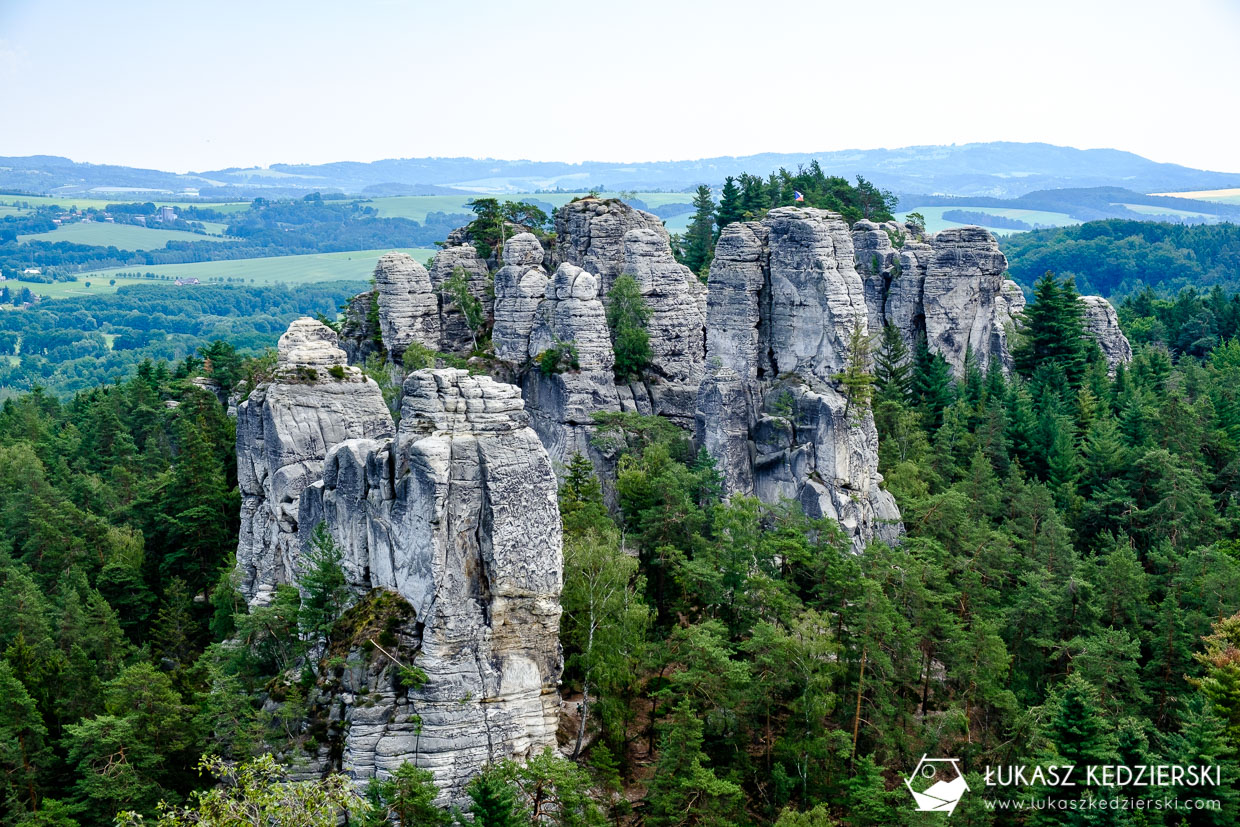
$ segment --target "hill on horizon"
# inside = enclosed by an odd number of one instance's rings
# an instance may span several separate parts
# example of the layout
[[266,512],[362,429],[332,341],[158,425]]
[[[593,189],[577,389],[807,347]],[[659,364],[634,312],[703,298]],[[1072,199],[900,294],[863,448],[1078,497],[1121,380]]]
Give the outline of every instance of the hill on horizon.
[[1065,188],[1116,187],[1143,193],[1201,190],[1240,186],[1240,173],[1214,172],[1154,161],[1116,149],[1078,149],[1041,143],[990,142],[954,145],[798,153],[768,153],[689,160],[623,163],[589,161],[580,163],[468,158],[409,158],[362,162],[344,161],[312,165],[274,164],[268,167],[234,168],[183,174],[115,165],[80,163],[56,156],[0,157],[0,188],[36,194],[77,195],[91,193],[136,196],[197,190],[203,198],[282,197],[316,191],[337,191],[350,195],[443,194],[465,192],[500,194],[553,189],[676,190],[721,183],[726,176],[746,172],[760,174],[817,160],[827,173],[851,178],[861,175],[883,188],[902,194],[1015,198],[1035,191]]

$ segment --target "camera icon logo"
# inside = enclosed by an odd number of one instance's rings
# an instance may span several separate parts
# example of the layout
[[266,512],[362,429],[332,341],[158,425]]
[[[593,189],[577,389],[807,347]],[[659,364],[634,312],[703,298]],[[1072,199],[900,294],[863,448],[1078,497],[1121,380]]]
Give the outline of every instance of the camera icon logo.
[[959,759],[953,758],[932,758],[924,754],[912,773],[904,782],[913,796],[919,811],[952,813],[965,792],[969,790]]

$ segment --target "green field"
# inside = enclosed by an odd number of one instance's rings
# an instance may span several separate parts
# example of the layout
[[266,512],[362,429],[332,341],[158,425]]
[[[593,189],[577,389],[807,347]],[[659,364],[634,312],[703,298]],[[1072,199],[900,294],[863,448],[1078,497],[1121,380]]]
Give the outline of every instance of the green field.
[[20,241],[68,242],[77,244],[103,246],[113,246],[123,250],[147,250],[164,248],[168,241],[204,242],[220,242],[226,239],[216,236],[210,236],[183,231],[148,228],[134,225],[97,222],[83,223],[79,222],[66,225],[50,232],[19,236]]
[[34,206],[41,205],[54,205],[66,208],[70,207],[104,209],[110,204],[127,203],[144,203],[151,202],[159,206],[171,206],[181,209],[192,206],[211,209],[227,213],[240,211],[249,207],[249,202],[225,202],[217,203],[201,201],[171,200],[150,197],[145,193],[120,193],[108,198],[70,196],[0,195],[0,207],[24,203]]
[[1240,188],[1231,188],[1229,189],[1222,189],[1182,192],[1153,193],[1150,195],[1184,198],[1230,204],[1240,204]]
[[[11,290],[29,287],[34,293],[53,298],[113,292],[119,287],[134,284],[163,284],[172,287],[172,281],[179,278],[196,277],[203,281],[232,278],[234,283],[240,281],[258,284],[285,283],[290,284],[345,280],[363,281],[370,278],[379,257],[390,250],[368,250],[347,252],[164,265],[136,266],[79,273],[77,282],[35,283],[11,279],[1,284]],[[433,249],[414,248],[401,250],[423,263],[436,253]],[[134,279],[117,275],[136,272],[168,276],[167,280]]]
[[1177,209],[1171,209],[1152,205],[1130,204],[1125,204],[1120,205],[1140,214],[1145,215],[1172,215],[1184,217],[1194,217],[1209,218],[1211,214],[1201,212]]
[[[927,233],[935,233],[950,227],[971,226],[958,222],[944,220],[942,215],[945,211],[960,210],[979,212],[1023,221],[1031,225],[1063,226],[1081,223],[1064,213],[1012,208],[997,208],[985,206],[973,206],[965,204],[958,204],[949,206],[930,206],[916,207],[908,211],[895,214],[898,220],[904,220],[909,213],[914,212],[922,213],[926,220]],[[1004,235],[1020,231],[1004,228],[985,227],[995,235]]]

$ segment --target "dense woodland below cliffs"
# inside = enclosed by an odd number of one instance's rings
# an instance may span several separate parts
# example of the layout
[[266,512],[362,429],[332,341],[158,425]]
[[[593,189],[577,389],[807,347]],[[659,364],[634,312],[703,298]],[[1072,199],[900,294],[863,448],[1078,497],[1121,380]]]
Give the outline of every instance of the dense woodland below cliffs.
[[[956,755],[970,766],[1016,761],[1218,764],[1225,783],[1197,794],[1222,800],[1222,812],[1120,817],[1113,824],[1230,824],[1237,820],[1240,728],[1235,650],[1240,641],[1240,552],[1235,501],[1240,460],[1240,343],[1230,336],[1205,349],[1177,345],[1179,301],[1134,302],[1124,312],[1156,331],[1114,375],[1084,339],[1073,288],[1049,277],[1038,284],[1012,378],[971,366],[954,382],[944,360],[888,334],[877,341],[871,403],[879,429],[881,467],[908,531],[898,549],[875,543],[856,556],[832,524],[809,521],[793,507],[720,499],[718,475],[678,429],[659,419],[626,414],[600,420],[599,438],[622,442],[615,512],[608,511],[588,462],[572,461],[559,494],[565,529],[564,693],[572,703],[586,689],[597,728],[574,761],[544,756],[523,769],[500,765],[471,788],[478,820],[490,826],[527,823],[530,789],[543,789],[544,816],[558,823],[890,825],[917,822],[899,782],[923,753]],[[305,599],[285,590],[268,606],[247,613],[231,579],[239,511],[232,422],[218,398],[189,379],[207,373],[226,392],[271,368],[218,344],[177,365],[144,361],[132,378],[60,401],[38,390],[0,406],[0,598],[7,609],[0,621],[0,757],[5,824],[105,825],[122,809],[153,814],[158,801],[179,802],[208,781],[195,770],[201,754],[240,761],[271,751],[296,765],[298,752],[329,733],[306,730],[305,684],[280,678],[320,636],[329,646],[356,633],[357,615],[336,616],[341,597],[326,540]],[[356,821],[392,814],[401,825],[438,823],[424,777],[412,771],[361,799],[329,785],[312,788],[353,808]],[[261,799],[280,770],[259,762],[239,789]],[[972,796],[953,817],[964,824],[1006,823]]]
[[[1136,356],[1113,369],[1090,339],[1072,279],[1038,274],[1011,343],[1012,372],[967,352],[957,377],[944,356],[888,327],[850,345],[857,358],[838,377],[854,416],[874,417],[879,467],[906,531],[897,547],[873,541],[859,554],[834,520],[810,520],[797,505],[724,495],[720,469],[669,419],[632,412],[596,414],[593,439],[615,457],[615,477],[602,482],[582,453],[567,458],[557,494],[564,532],[562,750],[488,768],[469,788],[467,805],[479,827],[527,825],[922,825],[902,782],[924,754],[957,756],[969,767],[1026,763],[1219,765],[1222,783],[1169,794],[1220,801],[1219,811],[1108,811],[1098,824],[1235,825],[1240,814],[1240,298],[1225,281],[1209,291],[1130,290],[1118,313]],[[0,404],[0,754],[0,823],[44,827],[209,823],[232,806],[325,826],[344,808],[351,824],[447,825],[429,774],[410,766],[357,792],[342,780],[298,775],[346,726],[315,692],[350,667],[351,652],[395,660],[396,692],[421,686],[426,673],[398,659],[402,603],[348,593],[336,541],[316,531],[300,588],[279,587],[270,602],[249,609],[235,570],[241,502],[232,405],[275,375],[275,354],[261,350],[296,316],[320,314],[337,327],[348,284],[304,288],[201,287],[173,298],[155,286],[2,314],[6,333],[55,388],[29,387]],[[719,204],[699,190],[694,221],[675,251],[695,274],[707,273],[722,229],[797,199],[858,219],[889,220],[890,194],[810,170],[728,181]],[[1048,249],[1134,238],[1193,252],[1192,262],[1225,273],[1232,227],[1152,229],[1108,221],[1044,236]],[[609,293],[616,379],[638,377],[650,364],[650,309],[623,275]],[[1086,813],[995,813],[986,808],[979,774],[952,819],[964,824],[1092,824]],[[469,231],[481,263],[510,235],[514,207],[480,202]],[[477,367],[491,359],[488,323],[457,272],[439,288],[456,296]],[[532,370],[572,373],[577,350],[558,341]],[[401,361],[408,368],[465,362],[410,343]],[[1087,253],[1057,268],[1105,291]],[[1163,799],[1165,790],[1067,790],[1067,795]],[[359,359],[385,393],[394,392],[391,364]],[[1016,270],[1046,253],[1024,242],[1008,251]],[[362,301],[360,319],[379,339],[377,299]],[[1065,791],[1030,787],[1025,798],[1064,800]],[[196,812],[160,814],[160,801]]]

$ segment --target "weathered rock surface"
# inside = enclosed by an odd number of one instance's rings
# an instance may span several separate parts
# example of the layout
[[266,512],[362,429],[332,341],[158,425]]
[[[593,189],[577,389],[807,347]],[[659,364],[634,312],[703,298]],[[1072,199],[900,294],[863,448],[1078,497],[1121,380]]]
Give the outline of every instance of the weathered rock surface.
[[300,559],[298,500],[304,487],[319,479],[324,459],[332,446],[350,439],[391,437],[394,426],[377,385],[355,368],[346,366],[346,353],[336,346],[335,332],[316,321],[306,318],[295,320],[279,341],[276,380],[258,386],[237,408],[237,466],[242,505],[237,561],[243,595],[252,603],[267,603],[277,584],[294,582]]
[[443,353],[468,354],[472,348],[474,340],[464,314],[452,296],[444,292],[443,286],[459,268],[465,274],[469,294],[480,303],[485,317],[490,318],[493,314],[492,279],[488,268],[471,243],[442,248],[436,255],[429,272],[429,278],[438,298],[440,318],[440,338],[438,348]]
[[622,274],[626,259],[624,250],[625,238],[630,229],[647,229],[668,239],[666,230],[657,216],[635,209],[617,200],[588,197],[564,205],[557,211],[555,221],[557,237],[556,251],[559,260],[574,264],[595,275],[600,279],[600,295],[605,297],[610,290],[615,278]]
[[963,374],[966,353],[971,350],[982,368],[996,358],[1006,371],[1012,369],[1008,338],[1014,327],[1014,316],[1024,307],[1019,288],[1005,277],[1007,262],[990,232],[978,227],[951,228],[926,238],[912,225],[858,221],[851,230],[859,269],[864,275],[868,322],[873,327],[890,324],[900,330],[910,348],[918,335],[925,335],[930,349],[943,355],[958,377]]
[[529,355],[530,339],[538,307],[545,297],[549,278],[542,264],[544,253],[539,240],[529,232],[512,237],[504,247],[504,266],[495,275],[494,325],[492,336],[496,358],[518,365],[524,364]]
[[851,409],[846,398],[834,386],[832,377],[846,365],[850,333],[869,331],[865,286],[855,267],[852,240],[846,224],[836,214],[814,209],[785,208],[772,211],[763,221],[729,225],[720,236],[710,274],[706,330],[708,372],[699,391],[695,424],[698,441],[717,462],[727,493],[753,495],[765,501],[796,500],[811,515],[838,519],[859,549],[874,536],[894,543],[901,532],[898,512],[877,471],[877,436],[870,413]]
[[369,356],[383,350],[381,329],[377,321],[377,292],[372,290],[358,295],[349,300],[344,310],[340,336],[340,347],[346,352],[348,364],[355,365],[364,364]]
[[546,297],[536,310],[528,351],[528,359],[535,360],[546,351],[571,344],[576,354],[577,368],[549,374],[536,367],[528,371],[520,382],[532,424],[556,466],[567,464],[574,453],[593,454],[588,440],[593,432],[591,416],[595,412],[620,410],[614,375],[614,354],[608,332],[604,307],[598,296],[598,282],[595,276],[572,264],[561,263],[548,285]]
[[554,475],[546,452],[528,423],[519,389],[457,370],[421,370],[407,377],[400,426],[394,440],[358,439],[339,442],[329,450],[322,479],[302,492],[299,510],[302,541],[324,521],[343,550],[349,583],[359,590],[382,589],[400,594],[416,614],[416,624],[405,624],[402,644],[428,679],[419,689],[378,682],[385,665],[345,673],[340,691],[346,700],[369,692],[368,702],[346,706],[343,767],[360,781],[373,775],[386,776],[407,760],[432,771],[445,800],[459,801],[470,778],[487,763],[511,757],[526,757],[555,742],[561,657],[558,639],[562,577],[561,532]]
[[383,340],[393,360],[398,363],[411,342],[433,349],[438,349],[440,337],[439,311],[438,302],[426,269],[409,255],[402,253],[389,253],[381,256],[373,273],[378,294],[379,318]]
[[1133,355],[1131,345],[1120,328],[1117,314],[1114,308],[1105,298],[1098,296],[1083,296],[1079,298],[1085,305],[1085,324],[1086,334],[1097,343],[1108,363],[1112,376],[1119,364],[1131,362]]

